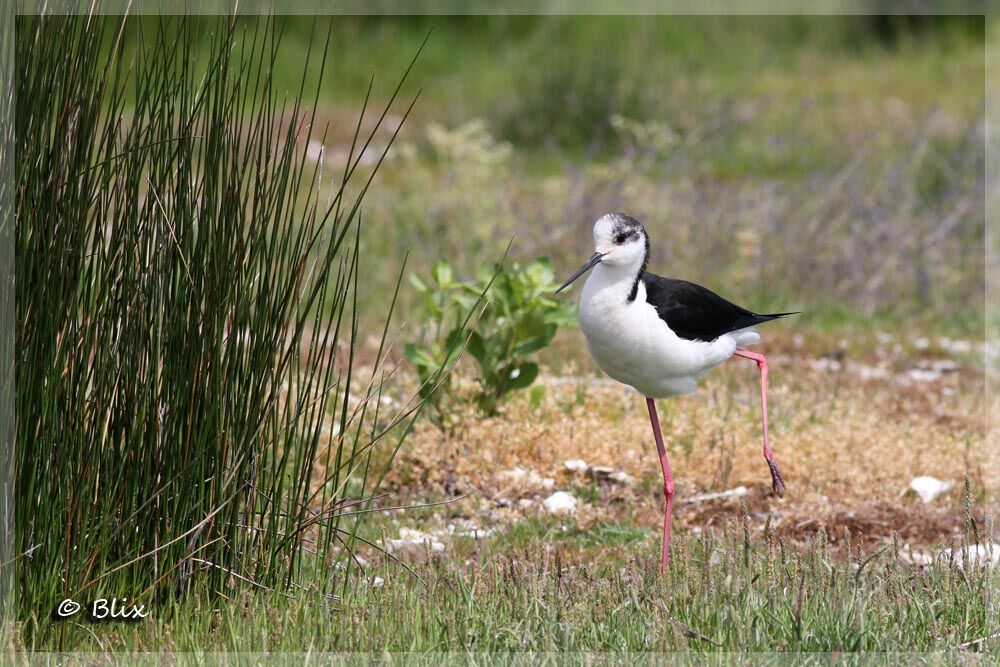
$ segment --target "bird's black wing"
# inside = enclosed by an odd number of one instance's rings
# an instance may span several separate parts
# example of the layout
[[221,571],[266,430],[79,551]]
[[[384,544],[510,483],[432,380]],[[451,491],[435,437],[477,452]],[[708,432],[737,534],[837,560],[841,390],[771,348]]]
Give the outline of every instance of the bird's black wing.
[[691,340],[711,341],[726,333],[796,313],[756,314],[732,303],[704,287],[687,281],[661,277],[644,271],[641,277],[646,289],[646,299],[656,310],[659,316],[679,337]]

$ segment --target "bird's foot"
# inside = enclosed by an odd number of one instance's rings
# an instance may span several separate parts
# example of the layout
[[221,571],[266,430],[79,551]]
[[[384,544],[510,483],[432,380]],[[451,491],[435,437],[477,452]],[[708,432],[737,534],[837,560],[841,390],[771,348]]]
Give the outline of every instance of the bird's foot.
[[773,459],[768,459],[768,464],[772,478],[772,487],[775,494],[780,498],[784,498],[785,486],[776,463]]

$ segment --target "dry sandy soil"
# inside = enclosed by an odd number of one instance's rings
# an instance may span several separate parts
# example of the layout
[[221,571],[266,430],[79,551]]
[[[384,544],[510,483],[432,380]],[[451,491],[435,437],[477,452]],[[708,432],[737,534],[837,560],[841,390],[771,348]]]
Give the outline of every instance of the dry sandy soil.
[[[842,341],[830,341],[830,353],[791,338],[771,344],[770,421],[772,445],[787,485],[786,497],[780,500],[771,491],[768,471],[761,452],[757,370],[752,363],[734,359],[708,375],[695,395],[659,401],[660,415],[677,486],[674,531],[703,531],[740,515],[745,502],[752,523],[761,531],[768,517],[776,534],[791,541],[806,540],[822,528],[834,544],[848,533],[871,548],[898,534],[900,543],[920,547],[950,544],[964,528],[964,480],[971,483],[974,517],[980,530],[992,532],[984,517],[996,514],[996,483],[1000,475],[995,457],[987,456],[985,380],[982,343],[941,339],[900,345],[878,332],[864,349],[853,353]],[[387,484],[394,504],[466,496],[452,505],[401,515],[399,525],[440,532],[446,526],[501,530],[528,515],[547,514],[542,502],[555,491],[568,490],[580,500],[574,518],[582,529],[605,521],[648,525],[657,537],[662,508],[660,475],[644,401],[634,390],[598,376],[590,366],[575,371],[571,364],[541,379],[546,396],[533,408],[525,395],[514,399],[495,417],[483,418],[470,408],[455,407],[442,427],[424,419],[400,453]],[[928,474],[952,486],[929,504],[907,490],[911,479]],[[744,486],[747,494],[706,501],[697,496]],[[574,460],[611,470],[572,470]],[[458,377],[460,387],[471,392],[475,385]]]

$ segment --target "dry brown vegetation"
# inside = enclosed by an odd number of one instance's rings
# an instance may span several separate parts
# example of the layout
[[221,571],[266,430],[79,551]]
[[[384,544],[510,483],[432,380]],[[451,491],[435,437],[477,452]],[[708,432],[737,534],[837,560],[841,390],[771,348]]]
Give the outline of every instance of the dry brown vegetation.
[[[742,512],[739,498],[690,503],[687,498],[746,485],[745,503],[758,529],[769,519],[776,534],[795,540],[807,538],[823,527],[834,543],[849,531],[875,545],[897,533],[902,542],[923,546],[946,544],[963,529],[963,481],[967,476],[974,492],[974,518],[983,526],[986,496],[995,495],[997,475],[986,468],[984,375],[979,364],[943,359],[940,350],[890,352],[880,347],[860,355],[817,356],[799,349],[787,335],[771,344],[770,418],[773,447],[789,488],[785,500],[774,497],[762,454],[755,366],[733,359],[709,374],[696,394],[658,402],[678,491],[675,510],[677,530],[690,531],[717,526]],[[642,398],[633,390],[596,376],[589,365],[574,374],[544,377],[546,396],[534,410],[525,396],[511,402],[498,417],[483,419],[471,410],[456,409],[444,431],[424,422],[399,455],[388,483],[409,500],[467,495],[430,522],[463,517],[489,529],[542,511],[539,501],[557,489],[576,491],[592,485],[585,473],[569,471],[564,462],[575,459],[623,471],[637,480],[632,485],[602,481],[580,506],[578,521],[582,528],[601,522],[630,520],[655,529],[661,519],[661,489],[648,420]],[[954,486],[928,506],[906,489],[911,479],[922,474],[953,482]],[[427,513],[414,513],[403,520],[420,523]],[[515,469],[526,471],[519,477],[510,476]]]

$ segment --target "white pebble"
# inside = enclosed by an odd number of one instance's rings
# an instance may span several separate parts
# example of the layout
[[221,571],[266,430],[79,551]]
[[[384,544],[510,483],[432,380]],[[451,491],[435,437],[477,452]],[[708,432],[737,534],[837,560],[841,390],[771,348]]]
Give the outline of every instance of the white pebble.
[[909,370],[907,374],[912,380],[919,382],[932,382],[941,379],[941,374],[939,371],[917,368]]
[[[990,544],[973,544],[955,554],[954,558],[957,566],[962,570],[965,565],[964,561],[967,559],[971,568],[986,566],[990,567],[995,566],[1000,562],[1000,544],[992,543]],[[942,553],[942,557],[949,561],[952,557],[952,549],[947,549]]]
[[972,351],[972,344],[970,341],[962,340],[956,340],[945,337],[940,337],[937,342],[939,347],[948,352],[954,354],[966,354]]
[[559,491],[554,493],[543,501],[543,507],[550,513],[565,513],[570,514],[576,512],[578,500],[571,494],[564,491]]
[[623,471],[616,471],[609,476],[609,479],[620,484],[626,485],[630,485],[635,482],[635,478],[627,473]]
[[925,504],[929,504],[942,493],[946,491],[954,486],[954,482],[940,480],[930,476],[920,476],[911,480],[908,488],[917,494]]

